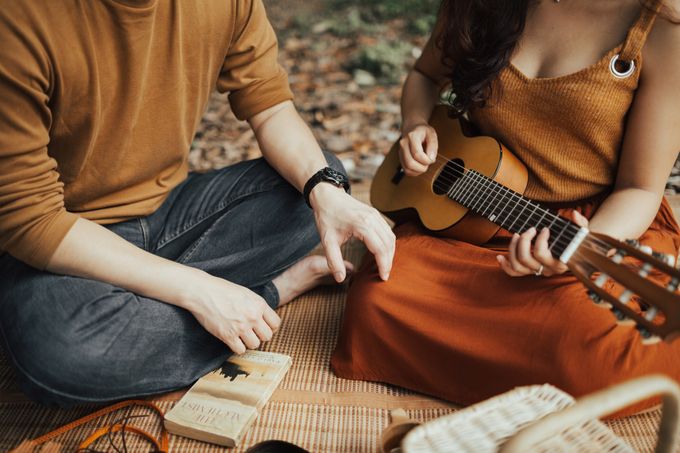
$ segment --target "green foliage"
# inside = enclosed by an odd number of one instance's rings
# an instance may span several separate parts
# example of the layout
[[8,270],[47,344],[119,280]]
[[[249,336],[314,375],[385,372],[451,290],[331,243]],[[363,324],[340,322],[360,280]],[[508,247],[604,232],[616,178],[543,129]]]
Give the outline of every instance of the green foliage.
[[[441,0],[327,0],[325,8],[329,13],[327,18],[323,21],[327,26],[327,30],[339,36],[350,36],[354,34],[373,34],[380,33],[383,28],[385,22],[395,19],[402,19],[406,25],[405,32],[415,35],[427,35],[432,29]],[[304,30],[314,23],[318,18],[308,15],[294,17],[293,26],[299,30]]]
[[426,36],[432,31],[441,0],[324,0],[324,18],[313,15],[297,16],[293,19],[292,28],[302,35],[309,32],[318,33],[327,32],[339,37],[350,38],[361,35],[375,37],[376,44],[359,48],[353,52],[352,56],[345,66],[350,72],[359,69],[368,72],[385,84],[399,83],[405,72],[405,63],[412,58],[413,38]]
[[434,27],[436,19],[436,15],[433,14],[429,15],[425,15],[417,17],[412,20],[408,22],[408,31],[415,35],[427,35],[431,32]]
[[367,19],[376,19],[381,20],[399,18],[411,20],[425,16],[435,16],[441,0],[329,0],[333,7],[339,9],[353,6],[360,7],[362,11],[367,16]]
[[350,6],[342,16],[342,18],[335,18],[330,21],[329,30],[339,36],[348,36],[359,33],[364,34],[372,34],[380,31],[381,25],[373,21],[367,21],[359,7]]
[[369,72],[387,82],[397,83],[404,71],[404,63],[408,54],[412,47],[407,43],[402,42],[392,43],[382,41],[372,46],[361,48],[350,61],[350,69],[362,69]]

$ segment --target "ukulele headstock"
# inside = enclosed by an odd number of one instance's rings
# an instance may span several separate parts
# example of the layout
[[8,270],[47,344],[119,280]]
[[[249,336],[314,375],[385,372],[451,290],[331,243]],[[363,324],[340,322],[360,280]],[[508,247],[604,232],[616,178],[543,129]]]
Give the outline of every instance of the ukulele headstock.
[[636,241],[621,242],[605,235],[590,233],[591,240],[584,241],[568,262],[569,269],[585,284],[591,300],[601,307],[610,309],[620,324],[634,324],[640,332],[644,343],[651,344],[660,340],[671,341],[680,333],[680,273],[675,267],[675,257],[654,252],[648,246],[642,246]]

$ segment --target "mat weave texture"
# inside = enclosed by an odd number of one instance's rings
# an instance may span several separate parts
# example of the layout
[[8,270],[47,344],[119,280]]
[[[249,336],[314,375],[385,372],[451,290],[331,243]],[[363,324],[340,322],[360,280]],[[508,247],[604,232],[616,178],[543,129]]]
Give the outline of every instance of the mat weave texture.
[[[379,435],[387,424],[389,408],[404,407],[413,419],[423,421],[430,420],[456,410],[453,405],[387,385],[339,379],[332,374],[328,364],[339,331],[347,287],[341,286],[336,288],[319,288],[278,311],[283,321],[281,330],[262,349],[291,355],[293,359],[292,368],[239,447],[228,451],[241,452],[261,440],[280,439],[292,442],[312,452],[345,453],[377,452]],[[0,348],[0,451],[11,449],[25,439],[34,438],[94,411],[93,405],[65,411],[46,408],[27,400],[16,387],[13,372],[4,354]],[[652,451],[660,415],[657,410],[632,417],[606,423],[637,451]],[[113,414],[56,439],[71,450],[97,427],[107,425],[123,414]],[[214,452],[227,449],[175,436],[170,437],[170,452]],[[365,251],[358,242],[353,242],[344,247],[345,258],[357,264]],[[158,420],[152,416],[137,420],[131,424],[154,433],[158,432]],[[167,412],[181,396],[181,391],[153,399]],[[148,451],[148,443],[132,438],[128,442],[131,451]],[[361,199],[367,199],[367,187],[362,187],[354,193]]]

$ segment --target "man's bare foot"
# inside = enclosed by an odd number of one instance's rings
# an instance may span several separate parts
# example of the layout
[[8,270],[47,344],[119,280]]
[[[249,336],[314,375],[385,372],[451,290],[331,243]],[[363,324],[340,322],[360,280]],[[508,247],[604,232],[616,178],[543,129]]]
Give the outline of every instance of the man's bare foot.
[[[280,302],[279,307],[284,305],[291,301],[298,296],[320,285],[325,285],[336,284],[332,276],[325,257],[318,255],[313,255],[304,258],[295,264],[279,276],[274,279],[273,282],[279,293]],[[345,261],[348,274],[354,270],[352,263]]]

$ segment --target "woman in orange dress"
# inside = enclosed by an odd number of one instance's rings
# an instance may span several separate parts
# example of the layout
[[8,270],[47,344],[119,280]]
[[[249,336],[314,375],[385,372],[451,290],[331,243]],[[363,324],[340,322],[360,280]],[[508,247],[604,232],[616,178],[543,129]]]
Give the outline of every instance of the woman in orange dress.
[[[433,35],[405,83],[402,100],[403,121],[400,160],[408,176],[423,173],[437,156],[437,135],[427,122],[444,86],[452,89],[449,105],[455,114],[467,114],[483,135],[495,136],[528,167],[529,180],[525,195],[593,230],[618,238],[637,238],[657,251],[677,256],[680,231],[662,191],[680,147],[680,29],[673,21],[679,1],[592,0],[444,0]],[[389,281],[380,281],[374,261],[368,256],[351,287],[340,337],[331,364],[336,374],[345,378],[387,382],[467,405],[524,384],[551,383],[576,396],[640,375],[660,372],[680,380],[680,342],[644,345],[635,327],[618,325],[610,312],[594,305],[577,279],[548,251],[549,231],[530,229],[520,236],[501,231],[489,243],[479,246],[430,235],[413,222],[396,226],[397,248]]]

